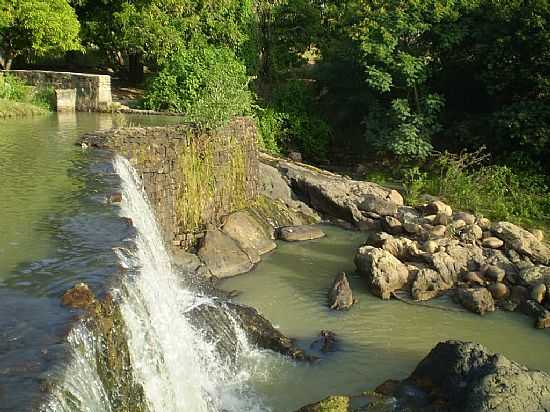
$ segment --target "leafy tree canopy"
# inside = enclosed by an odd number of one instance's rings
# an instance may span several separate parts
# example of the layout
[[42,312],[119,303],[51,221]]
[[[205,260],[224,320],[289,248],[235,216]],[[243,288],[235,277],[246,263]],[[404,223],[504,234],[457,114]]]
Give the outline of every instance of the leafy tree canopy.
[[14,58],[21,55],[40,55],[62,53],[66,51],[80,49],[79,32],[80,26],[74,10],[66,0],[0,0],[0,63],[5,69],[9,69]]

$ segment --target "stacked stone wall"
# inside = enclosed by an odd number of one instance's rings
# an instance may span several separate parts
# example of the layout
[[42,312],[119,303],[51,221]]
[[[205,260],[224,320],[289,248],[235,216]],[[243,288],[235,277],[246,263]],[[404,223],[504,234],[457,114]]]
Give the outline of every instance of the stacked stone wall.
[[[234,211],[238,205],[245,205],[254,201],[258,193],[258,183],[259,165],[257,143],[257,131],[252,120],[240,117],[224,128],[209,132],[202,132],[188,125],[160,127],[111,129],[112,130],[85,135],[82,140],[88,146],[110,149],[128,158],[139,173],[150,201],[155,207],[158,221],[164,232],[165,239],[173,245],[188,249],[195,244],[208,226],[218,225],[223,217]],[[212,177],[199,186],[200,191],[208,191],[208,196],[200,198],[202,204],[197,205],[200,211],[200,225],[191,227],[182,219],[181,201],[198,194],[191,193],[190,171],[185,169],[186,164],[182,161],[192,148],[198,148],[197,162],[206,162],[208,157],[212,164]],[[227,187],[228,171],[233,166],[236,158],[242,159],[242,173],[237,175],[239,187],[244,188],[236,204],[234,190]],[[203,152],[201,148],[210,148],[211,153]]]
[[29,70],[12,70],[4,73],[8,73],[17,77],[26,83],[35,86],[50,86],[57,90],[75,90],[76,94],[75,109],[82,112],[95,111],[103,111],[108,109],[112,103],[111,84],[111,78],[107,75],[100,75],[64,72],[43,71]]

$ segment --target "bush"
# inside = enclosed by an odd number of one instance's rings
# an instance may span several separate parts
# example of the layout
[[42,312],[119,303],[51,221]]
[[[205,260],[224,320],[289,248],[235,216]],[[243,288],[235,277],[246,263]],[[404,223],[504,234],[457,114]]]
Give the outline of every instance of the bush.
[[316,102],[313,88],[301,80],[291,80],[276,89],[272,97],[269,108],[261,110],[258,115],[260,130],[262,134],[262,139],[266,149],[277,153],[282,151],[299,150],[309,161],[323,161],[327,159],[331,138],[331,129],[315,110]]
[[252,96],[248,88],[249,79],[244,66],[230,49],[213,47],[208,45],[196,44],[174,56],[151,82],[145,95],[144,100],[145,107],[149,109],[180,112],[185,114],[186,118],[202,127],[218,127],[228,122],[235,116],[250,114],[251,108]]
[[0,98],[17,101],[23,102],[29,93],[29,87],[25,85],[22,81],[11,75],[5,75],[0,75]]
[[529,224],[535,221],[542,222],[547,221],[550,215],[550,192],[547,182],[547,177],[532,171],[518,171],[506,165],[494,165],[488,163],[489,157],[482,149],[475,152],[457,154],[444,153],[435,158],[432,169],[427,173],[415,168],[405,170],[403,182],[411,204],[418,200],[418,194],[425,193],[440,196],[450,203],[454,207],[459,209],[470,210],[494,219],[510,220],[519,223]]

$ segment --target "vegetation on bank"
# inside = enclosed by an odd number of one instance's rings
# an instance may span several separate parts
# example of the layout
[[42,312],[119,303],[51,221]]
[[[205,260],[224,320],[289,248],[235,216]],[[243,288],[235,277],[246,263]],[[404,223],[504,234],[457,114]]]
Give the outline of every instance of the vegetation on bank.
[[0,75],[0,118],[34,115],[45,114],[52,110],[53,102],[53,89],[49,88],[36,88],[28,86],[13,76],[7,75]]
[[[443,196],[457,207],[474,209],[489,216],[523,220],[547,219],[549,210],[550,104],[550,5],[547,1],[451,0],[209,0],[198,2],[191,0],[54,0],[10,0],[0,11],[0,65],[14,59],[15,64],[66,64],[87,53],[93,71],[109,69],[147,89],[143,104],[146,108],[184,112],[189,119],[206,128],[222,125],[236,115],[255,115],[265,149],[276,154],[300,151],[307,163],[384,164],[404,182],[413,200],[421,191]],[[491,156],[478,161],[481,146]]]

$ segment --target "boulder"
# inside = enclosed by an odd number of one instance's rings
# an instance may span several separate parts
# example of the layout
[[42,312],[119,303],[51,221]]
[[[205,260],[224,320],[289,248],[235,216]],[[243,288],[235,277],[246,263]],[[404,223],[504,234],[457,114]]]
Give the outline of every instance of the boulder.
[[488,312],[492,312],[495,310],[495,306],[493,298],[491,294],[487,289],[483,288],[467,288],[465,289],[458,289],[457,297],[459,301],[464,307],[472,312],[482,315]]
[[550,267],[542,266],[533,266],[524,269],[520,271],[518,277],[521,282],[526,285],[531,285],[541,283],[550,283]]
[[511,287],[511,294],[510,298],[511,300],[519,305],[523,304],[523,303],[529,299],[529,293],[527,288],[523,286],[517,285]]
[[403,198],[397,191],[385,188],[374,183],[352,180],[345,177],[302,165],[298,165],[282,161],[278,161],[277,167],[290,183],[290,186],[299,197],[316,210],[329,216],[342,219],[356,225],[367,218],[362,213],[361,207],[365,207],[365,201],[376,197],[399,206],[403,206]]
[[336,277],[330,290],[328,296],[328,300],[329,308],[333,310],[346,310],[350,309],[354,302],[352,291],[345,273],[342,273],[337,276]]
[[289,153],[288,158],[293,161],[296,162],[302,162],[303,158],[301,153],[296,151],[293,151]]
[[286,241],[290,242],[297,241],[304,241],[317,239],[321,238],[325,236],[324,232],[317,226],[311,225],[301,225],[299,226],[289,226],[280,228],[278,234],[280,239]]
[[293,340],[284,335],[254,308],[237,304],[219,301],[217,302],[199,305],[188,311],[186,315],[190,322],[208,338],[214,342],[217,350],[223,357],[234,357],[237,352],[240,339],[235,330],[235,320],[239,323],[249,343],[258,347],[280,353],[295,360],[304,361],[311,361],[315,359],[296,346]]
[[247,254],[253,263],[258,263],[261,255],[271,251],[276,248],[276,244],[271,238],[271,233],[254,217],[248,211],[239,211],[228,216],[225,220],[222,231],[237,242],[242,250]]
[[63,296],[61,301],[63,305],[75,309],[88,309],[93,306],[96,302],[95,296],[87,284],[83,283],[78,283],[72,288],[66,291]]
[[473,215],[469,213],[465,212],[458,212],[454,214],[454,220],[462,220],[468,225],[472,225],[477,222],[476,221],[476,217]]
[[419,364],[411,375],[402,383],[402,387],[412,387],[425,394],[435,409],[428,408],[423,410],[483,412],[497,412],[550,411],[550,374],[528,369],[508,359],[500,354],[491,353],[482,345],[466,342],[448,341],[439,343]]
[[462,281],[467,283],[471,285],[484,286],[487,284],[487,283],[483,277],[477,272],[469,271],[471,272],[466,272],[462,277]]
[[355,257],[355,264],[358,270],[359,274],[365,276],[373,293],[383,299],[390,299],[391,293],[404,287],[408,281],[409,272],[406,266],[390,253],[384,250],[370,246],[364,246],[359,249]]
[[506,274],[505,270],[495,265],[490,265],[483,269],[484,276],[491,280],[495,282],[501,282],[505,279]]
[[248,272],[253,268],[253,264],[247,254],[239,247],[238,243],[222,231],[216,229],[212,229],[207,231],[202,241],[202,244],[198,252],[199,258],[205,263],[211,274],[217,278],[229,277]]
[[403,227],[401,222],[396,218],[392,216],[386,216],[383,220],[383,226],[385,230],[389,233],[393,235],[397,235],[402,233],[403,231]]
[[422,229],[421,225],[411,222],[405,222],[403,225],[403,229],[408,233],[413,235],[421,233]]
[[443,237],[446,235],[447,231],[447,227],[443,225],[437,225],[430,230],[430,237],[437,238]]
[[540,304],[533,300],[526,300],[520,307],[521,311],[527,315],[533,317],[535,320],[535,327],[539,329],[544,329],[550,327],[550,311]]
[[422,301],[431,299],[439,295],[440,293],[453,287],[453,283],[452,279],[443,276],[437,272],[431,269],[423,269],[419,270],[411,288],[411,295],[415,300]]
[[398,208],[399,205],[392,201],[388,199],[372,194],[367,194],[363,197],[363,201],[358,205],[359,210],[375,213],[380,216],[393,216],[397,214]]
[[473,243],[477,241],[482,239],[483,233],[482,229],[477,225],[475,224],[470,224],[472,225],[467,225],[463,228],[460,231],[460,238],[465,242]]
[[538,229],[533,229],[529,231],[538,239],[538,240],[542,242],[544,239],[544,233],[542,230]]
[[492,229],[496,236],[504,241],[509,246],[521,254],[526,255],[535,263],[546,265],[550,263],[550,248],[528,231],[520,227],[508,222],[498,222],[493,225]]
[[452,213],[452,208],[448,205],[441,201],[437,200],[430,203],[425,207],[425,214],[428,215],[432,215],[445,214],[449,216],[452,216],[453,212]]
[[490,220],[486,218],[481,217],[477,219],[476,223],[485,231],[490,231],[491,227],[491,222]]
[[510,290],[504,283],[496,282],[488,285],[487,288],[490,292],[494,300],[502,300],[507,299],[510,295]]
[[425,260],[434,269],[446,278],[452,279],[453,283],[458,280],[458,275],[464,272],[476,270],[485,259],[482,252],[482,249],[472,244],[462,245],[452,240],[446,247],[431,255],[425,256]]
[[547,289],[546,285],[542,283],[541,283],[531,287],[530,294],[530,298],[540,304],[542,304],[544,299],[546,295]]
[[486,248],[497,249],[501,248],[504,244],[504,243],[501,239],[494,237],[485,237],[482,242],[482,246]]

